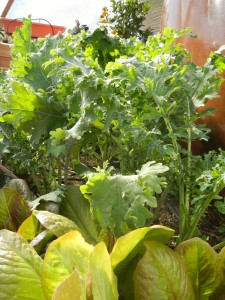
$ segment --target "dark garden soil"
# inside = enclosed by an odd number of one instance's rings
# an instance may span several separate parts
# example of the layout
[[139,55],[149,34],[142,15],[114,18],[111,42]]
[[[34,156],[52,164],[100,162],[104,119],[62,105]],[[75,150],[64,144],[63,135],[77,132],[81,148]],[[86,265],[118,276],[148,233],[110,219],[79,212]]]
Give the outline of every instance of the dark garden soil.
[[[222,240],[225,240],[225,215],[219,213],[217,209],[211,206],[208,211],[204,217],[201,221],[199,227],[199,237],[200,237],[211,245],[212,247],[222,242]],[[170,227],[175,230],[175,234],[178,234],[178,226],[179,214],[178,207],[175,201],[171,200],[168,204],[163,205],[160,211],[159,217],[154,224],[159,224]],[[174,239],[171,244],[172,248],[176,246],[176,240]],[[219,232],[223,229],[224,227],[224,232]]]

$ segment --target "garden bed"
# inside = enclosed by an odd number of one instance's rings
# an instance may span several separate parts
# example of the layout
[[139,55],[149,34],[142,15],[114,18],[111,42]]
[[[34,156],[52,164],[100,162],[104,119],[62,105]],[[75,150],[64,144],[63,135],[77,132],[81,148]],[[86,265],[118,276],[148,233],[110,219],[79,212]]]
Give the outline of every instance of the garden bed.
[[[193,299],[213,295],[218,299],[224,292],[224,264],[225,258],[224,233],[217,230],[223,223],[224,200],[218,195],[225,188],[225,150],[211,151],[201,156],[192,155],[192,142],[208,139],[209,130],[197,122],[204,116],[197,111],[211,98],[217,98],[221,83],[217,67],[224,57],[215,52],[203,67],[192,63],[186,50],[175,42],[178,37],[189,34],[187,30],[175,31],[167,28],[162,35],[148,37],[146,44],[135,38],[125,39],[111,33],[105,25],[90,32],[82,32],[76,35],[51,36],[35,41],[29,39],[31,22],[28,18],[16,37],[12,51],[11,69],[9,74],[1,74],[1,85],[0,126],[2,137],[0,147],[2,162],[17,177],[27,179],[29,186],[22,179],[9,180],[10,174],[5,174],[0,197],[1,204],[0,257],[3,270],[0,274],[2,285],[0,296],[7,295],[7,300],[16,295],[20,300],[21,285],[26,287],[26,298],[43,299],[71,299],[74,295],[86,298],[113,300],[142,299],[143,295],[151,295],[153,300],[172,294],[178,299]],[[17,280],[12,289],[7,289],[11,272]],[[214,113],[205,110],[205,115]],[[196,273],[199,279],[196,284]],[[12,250],[16,247],[16,255]]]

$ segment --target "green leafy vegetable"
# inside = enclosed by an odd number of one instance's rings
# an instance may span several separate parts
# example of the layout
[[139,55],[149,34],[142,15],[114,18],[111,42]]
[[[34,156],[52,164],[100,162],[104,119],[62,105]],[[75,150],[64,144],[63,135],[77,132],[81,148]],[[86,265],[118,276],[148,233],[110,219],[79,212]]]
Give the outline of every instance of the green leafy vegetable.
[[8,229],[16,232],[22,222],[31,214],[31,211],[27,203],[23,197],[19,194],[18,194],[16,190],[12,189],[2,188],[4,189],[0,189],[0,226],[1,230],[3,228]]
[[157,241],[163,243],[167,243],[172,236],[174,231],[166,227],[158,225],[155,226],[140,228],[132,231],[122,237],[118,238],[114,246],[110,255],[111,256],[112,266],[114,271],[117,276],[119,283],[119,289],[120,293],[124,295],[125,299],[134,299],[133,284],[133,273],[138,262],[145,252],[144,241],[149,240]]
[[119,296],[117,288],[117,279],[112,269],[111,260],[105,244],[102,242],[95,246],[91,253],[90,260],[90,268],[91,280],[92,284],[91,285],[92,289],[93,299],[117,300]]
[[43,266],[42,273],[42,285],[46,295],[46,298],[50,300],[56,288],[66,279],[70,276],[75,268],[82,279],[82,283],[85,289],[86,284],[88,268],[90,256],[93,246],[86,243],[78,231],[72,231],[67,233],[51,243],[47,250]]
[[15,189],[18,193],[24,197],[26,201],[31,201],[33,197],[33,196],[27,183],[27,182],[22,179],[12,179],[4,186],[10,189]]
[[42,289],[41,278],[41,272],[42,260],[35,251],[24,238],[22,238],[19,234],[11,232],[7,230],[0,230],[0,257],[1,261],[0,268],[0,298],[3,300],[13,299],[18,300],[28,299],[33,300],[44,300],[46,299]]
[[66,279],[58,286],[53,294],[52,299],[53,300],[63,300],[67,299],[74,300],[80,299],[78,300],[86,300],[85,290],[82,279],[76,269],[75,269],[70,276]]
[[195,291],[196,297],[199,299],[206,299],[216,291],[221,286],[224,281],[224,277],[222,276],[223,270],[222,272],[223,266],[216,252],[205,242],[198,238],[194,238],[183,242],[176,248],[176,252],[180,254],[184,259],[187,269],[190,278]]
[[145,241],[146,253],[139,261],[134,273],[134,287],[135,299],[144,299],[148,300],[163,299],[173,299],[171,298],[187,300],[188,299],[192,300],[196,298],[184,263],[181,257],[175,252],[168,247],[155,241]]
[[70,231],[79,230],[78,226],[75,223],[63,216],[59,215],[46,211],[41,211],[33,210],[33,214],[38,220],[41,224],[41,225],[50,231],[56,236],[59,237],[66,233]]
[[89,201],[93,215],[93,219],[97,221],[105,232],[110,229],[113,229],[116,237],[118,237],[132,229],[144,226],[147,219],[152,216],[151,212],[147,209],[147,204],[151,207],[156,207],[157,205],[156,199],[153,193],[160,193],[162,189],[161,185],[165,185],[165,178],[157,176],[158,174],[163,173],[168,170],[168,167],[152,162],[148,162],[138,173],[138,175],[122,176],[123,175],[107,176],[105,172],[90,175],[86,185],[81,186],[81,191]]
[[64,216],[73,221],[77,225],[78,229],[87,242],[94,243],[98,241],[98,235],[97,231],[96,226],[92,218],[90,210],[90,205],[87,199],[85,199],[78,186],[68,186],[65,191],[64,197],[62,199],[59,209],[59,213]]
[[23,237],[27,240],[30,241],[34,239],[38,232],[38,222],[37,217],[36,219],[32,213],[27,219],[25,219],[23,223],[19,227],[17,232]]

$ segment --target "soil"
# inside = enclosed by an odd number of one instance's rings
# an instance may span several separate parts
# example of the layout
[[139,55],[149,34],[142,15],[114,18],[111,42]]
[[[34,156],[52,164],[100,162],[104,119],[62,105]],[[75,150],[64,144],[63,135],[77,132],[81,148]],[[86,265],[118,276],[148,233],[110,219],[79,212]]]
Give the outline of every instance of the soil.
[[[200,237],[211,245],[212,247],[222,242],[225,238],[225,232],[219,232],[225,225],[225,215],[219,213],[217,209],[211,206],[206,214],[201,221],[198,228],[199,230],[199,237]],[[154,222],[162,225],[167,226],[175,230],[175,237],[178,233],[178,227],[179,217],[178,206],[173,199],[169,204],[163,205],[160,211],[159,218]],[[176,239],[174,239],[171,244],[172,248],[176,246]]]

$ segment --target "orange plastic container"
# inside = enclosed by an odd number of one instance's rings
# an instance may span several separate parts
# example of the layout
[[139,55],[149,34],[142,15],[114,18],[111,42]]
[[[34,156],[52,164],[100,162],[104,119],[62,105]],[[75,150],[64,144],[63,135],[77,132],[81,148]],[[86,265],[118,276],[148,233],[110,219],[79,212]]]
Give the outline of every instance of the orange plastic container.
[[[62,26],[51,25],[50,23],[44,24],[42,23],[32,22],[32,38],[44,37],[47,35],[55,35],[61,32],[62,33],[64,32],[66,28]],[[15,30],[17,27],[21,27],[23,24],[24,23],[20,20],[16,19],[3,18],[2,16],[1,21],[2,25],[4,30],[6,34],[12,34]]]
[[[182,42],[187,50],[192,54],[193,60],[198,66],[204,64],[211,51],[216,50],[225,43],[225,0],[164,0],[164,6],[161,27],[184,28],[191,27],[191,31],[197,34],[198,38],[194,39],[190,37],[183,38],[178,42]],[[208,101],[205,107],[213,107],[217,108],[215,116],[210,116],[204,117],[201,121],[206,124],[212,130],[209,142],[195,145],[194,153],[202,153],[212,149],[216,149],[220,147],[225,149],[225,81],[222,85],[220,92],[220,98]]]

